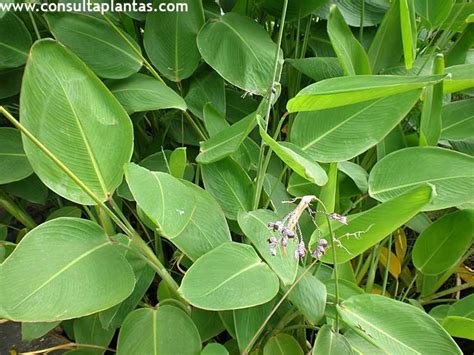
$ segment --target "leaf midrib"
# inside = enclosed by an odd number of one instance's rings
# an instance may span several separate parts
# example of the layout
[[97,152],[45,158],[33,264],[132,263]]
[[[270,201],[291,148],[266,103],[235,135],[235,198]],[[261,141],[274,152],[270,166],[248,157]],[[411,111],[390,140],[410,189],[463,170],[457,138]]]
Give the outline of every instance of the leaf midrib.
[[84,253],[67,264],[44,282],[27,296],[14,306],[11,310],[15,310],[16,309],[50,283],[73,266],[88,256],[99,250],[104,247],[108,246],[110,242],[106,241],[101,244],[95,247]]

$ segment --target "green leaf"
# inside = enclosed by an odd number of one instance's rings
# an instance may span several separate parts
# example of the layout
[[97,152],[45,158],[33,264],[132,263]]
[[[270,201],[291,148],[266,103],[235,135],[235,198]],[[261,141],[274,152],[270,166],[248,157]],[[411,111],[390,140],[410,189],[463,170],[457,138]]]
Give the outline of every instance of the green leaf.
[[347,24],[352,27],[359,27],[361,22],[362,12],[363,9],[363,27],[378,25],[381,21],[385,12],[388,7],[387,0],[366,0],[363,5],[360,0],[330,0],[324,8],[317,11],[317,15],[323,18],[327,18],[330,10],[330,4],[336,3]]
[[369,193],[371,197],[383,202],[397,196],[414,187],[424,183],[429,183],[434,185],[436,189],[436,196],[431,203],[424,207],[422,211],[430,211],[453,207],[472,200],[472,188],[474,181],[474,173],[472,166],[474,158],[467,155],[450,150],[432,147],[415,147],[399,150],[390,154],[377,163],[373,168],[369,177]]
[[422,19],[426,21],[427,27],[429,29],[433,29],[441,25],[446,19],[450,13],[453,2],[452,0],[439,1],[421,0],[415,0],[415,11]]
[[[427,87],[425,91],[424,99],[420,121],[420,145],[425,146],[427,145],[436,146],[440,137],[441,127],[441,109],[443,101],[443,81],[432,86]],[[437,54],[433,62],[433,74],[442,74],[444,71],[444,56],[441,54]]]
[[201,338],[203,342],[215,337],[224,331],[225,329],[219,316],[219,313],[210,311],[202,310],[198,308],[192,308],[191,317],[197,328],[200,334]]
[[202,176],[205,188],[218,201],[228,219],[236,220],[239,211],[250,211],[252,208],[255,187],[250,178],[242,167],[230,158],[225,158],[214,163],[201,165]]
[[33,171],[23,149],[20,132],[17,130],[12,128],[2,127],[0,131],[0,185],[22,180],[31,175]]
[[223,79],[215,71],[212,70],[208,71],[202,71],[197,73],[190,78],[189,89],[185,97],[185,100],[191,112],[196,116],[203,119],[203,111],[205,106],[210,103],[221,114],[225,113],[226,109],[226,105],[225,84]]
[[442,120],[441,139],[454,140],[461,140],[473,137],[474,135],[474,99],[467,99],[469,100],[464,100],[452,102],[442,107]]
[[[267,92],[272,83],[275,56],[278,49],[264,28],[251,19],[234,13],[228,13],[223,16],[207,23],[200,31],[197,40],[199,50],[205,61],[227,81],[243,90],[262,95]],[[279,50],[279,59],[281,64],[283,57]]]
[[326,58],[320,57],[315,57],[311,58],[293,59],[290,58],[286,60],[289,64],[299,71],[315,81],[319,81],[335,77],[340,77],[344,75],[343,70],[337,58],[327,57]]
[[15,68],[21,66],[26,62],[30,48],[32,44],[32,38],[27,28],[20,18],[16,16],[13,12],[6,12],[0,19],[0,69],[11,68]]
[[174,91],[166,85],[151,77],[143,74],[138,73],[128,78],[122,80],[114,81],[109,84],[109,88],[117,99],[127,111],[130,114],[137,112],[151,111],[165,109],[175,108],[184,111],[187,109],[185,101]]
[[229,353],[225,346],[218,343],[208,343],[205,347],[201,353],[201,355],[229,355]]
[[337,166],[338,170],[339,170],[352,179],[361,192],[367,193],[368,189],[368,174],[366,170],[362,167],[352,162],[346,161],[338,162]]
[[129,164],[126,170],[126,179],[132,193],[138,205],[146,215],[156,226],[159,233],[171,241],[191,259],[194,260],[221,244],[230,240],[230,235],[224,215],[217,202],[206,191],[195,185],[186,181],[177,179],[168,174],[159,172],[153,172],[134,164]]
[[272,269],[279,277],[284,285],[291,285],[294,281],[296,277],[298,263],[298,259],[294,255],[297,245],[296,239],[288,242],[288,246],[285,250],[278,244],[276,256],[271,255],[268,240],[272,235],[278,239],[278,233],[269,230],[268,223],[275,223],[280,219],[276,213],[268,210],[258,210],[239,214],[238,219],[239,226],[247,237],[252,243],[262,257]]
[[340,77],[324,80],[308,86],[300,91],[297,95],[288,102],[287,106],[288,112],[311,111],[348,105],[380,98],[386,98],[389,96],[416,90],[428,85],[436,84],[443,79],[444,75],[421,76],[415,77],[391,75],[360,75],[353,77]]
[[385,15],[368,50],[368,55],[372,68],[373,73],[376,74],[387,68],[393,67],[399,64],[403,52],[400,22],[400,0],[394,0]]
[[197,156],[196,161],[201,164],[207,164],[215,162],[228,156],[236,152],[250,132],[254,129],[257,124],[256,119],[256,114],[253,113],[234,124],[228,128],[219,132],[206,141],[201,143],[200,154]]
[[283,333],[279,333],[268,340],[265,345],[263,349],[263,355],[303,355],[304,353],[299,344],[295,338],[287,334]]
[[342,67],[346,75],[350,76],[357,75],[366,75],[371,74],[371,71],[368,56],[361,44],[357,41],[336,5],[331,6],[331,7],[327,25],[327,31],[332,45]]
[[170,174],[175,177],[181,179],[184,177],[187,161],[186,147],[179,147],[181,148],[177,148],[171,153],[169,162]]
[[0,99],[2,99],[17,95],[20,91],[22,78],[23,74],[23,66],[18,68],[0,70],[0,81],[2,84],[0,87]]
[[[107,347],[111,341],[113,337],[115,332],[115,328],[107,329],[103,328],[99,319],[99,314],[93,314],[91,315],[74,320],[73,326],[74,334],[74,338],[77,343],[88,344],[105,347]],[[96,355],[100,355],[105,353],[105,351],[100,349],[87,349],[88,353],[86,354]]]
[[48,333],[59,325],[60,321],[53,322],[23,322],[21,326],[22,338],[23,341],[31,341],[41,337]]
[[461,65],[457,65],[449,67],[445,69],[445,73],[448,75],[444,81],[444,85],[443,88],[444,94],[452,93],[462,91],[474,87],[474,64],[465,64]]
[[311,182],[321,186],[325,185],[329,180],[325,171],[317,162],[313,161],[309,155],[299,147],[297,145],[287,142],[276,142],[271,136],[266,133],[264,129],[260,125],[259,130],[260,134],[265,143],[271,148],[280,159],[299,175]]
[[[123,165],[130,160],[133,146],[133,134],[130,119],[123,108],[92,71],[73,54],[57,42],[48,39],[36,42],[32,49],[24,74],[20,103],[20,115],[22,124],[65,165],[93,192],[104,202],[121,183],[123,175]],[[94,204],[93,200],[48,157],[24,136],[23,141],[25,152],[35,172],[50,189],[69,200],[82,204]]]
[[154,269],[140,256],[140,252],[135,244],[132,244],[131,240],[124,235],[119,235],[114,237],[114,240],[116,240],[124,246],[123,250],[123,254],[131,266],[135,276],[136,283],[133,291],[128,298],[113,307],[110,308],[99,313],[99,318],[102,325],[105,329],[115,329],[120,327],[128,314],[136,308],[139,302],[143,297],[153,281],[155,274]]
[[[201,0],[189,0],[185,3],[189,6],[187,12],[175,11],[171,12],[153,11],[148,13],[144,33],[144,43],[146,51],[152,62],[167,79],[178,82],[189,77],[193,74],[197,67],[201,58],[196,43],[197,34],[204,23],[204,13]],[[176,4],[180,1],[173,0],[166,3]],[[159,1],[154,1],[156,7]]]
[[365,294],[352,297],[341,304],[338,309],[342,319],[354,329],[366,334],[374,344],[384,349],[389,349],[391,354],[462,354],[456,343],[436,321],[421,310],[413,306],[378,295]]
[[311,158],[320,162],[342,162],[353,158],[379,143],[408,113],[419,99],[420,90],[413,91],[374,100],[369,102],[359,103],[341,107],[312,112],[302,112],[296,118],[291,133],[291,141],[303,149]]
[[[289,0],[286,13],[286,21],[293,21],[299,19],[301,19],[314,12],[324,4],[327,0]],[[259,2],[259,6],[261,6],[267,11],[276,17],[280,19],[283,7],[284,0],[263,0]]]
[[[95,16],[84,13],[47,13],[45,16],[51,31],[56,39],[68,47],[95,72],[98,76],[106,78],[117,79],[125,78],[139,71],[143,63],[136,51],[140,52],[140,48],[136,42],[125,32],[121,30],[120,34],[105,21]],[[134,48],[129,45],[132,44]]]
[[448,316],[442,321],[442,325],[447,331],[451,336],[465,339],[474,340],[474,320],[468,318],[456,316]]
[[[326,306],[327,294],[325,285],[320,280],[310,273],[308,272],[303,277],[299,283],[294,288],[289,295],[288,298],[306,318],[310,322],[314,324],[318,322],[324,315],[324,311]],[[303,270],[300,266],[298,269],[298,278],[302,274]],[[289,287],[282,287],[286,291]]]
[[188,302],[199,308],[211,310],[232,310],[251,307],[268,302],[277,294],[279,287],[278,277],[258,256],[254,249],[248,245],[230,242],[221,245],[201,257],[189,268],[182,281],[179,291]]
[[467,250],[472,244],[474,224],[474,212],[471,210],[463,210],[443,216],[424,230],[416,240],[413,249],[412,256],[415,267],[425,275],[438,275],[452,268],[458,264]]
[[[348,216],[347,226],[339,223],[333,226],[333,231],[337,239],[342,243],[343,247],[337,247],[336,251],[337,255],[337,263],[343,263],[352,259],[382,240],[388,235],[404,224],[416,215],[431,201],[433,192],[433,187],[425,184],[413,189],[384,203],[366,211],[358,214]],[[333,250],[329,249],[322,259],[325,262],[332,263],[332,256]],[[330,238],[326,230],[323,234],[327,240]]]
[[400,0],[400,19],[402,38],[403,49],[405,65],[406,69],[411,69],[415,60],[416,55],[417,41],[417,37],[416,18],[414,0]]
[[266,303],[259,306],[248,308],[236,310],[234,312],[234,318],[236,338],[239,346],[240,351],[243,352],[249,344],[251,340],[255,335],[262,324],[270,313],[275,303],[271,301]]
[[350,345],[343,335],[333,331],[330,325],[326,324],[318,331],[317,337],[312,350],[312,355],[324,355],[351,354],[353,353]]
[[0,288],[2,292],[2,302],[0,306],[0,317],[17,321],[34,322],[49,322],[80,317],[109,308],[122,301],[132,292],[135,282],[133,271],[124,257],[99,226],[90,221],[73,218],[59,218],[43,224],[29,232],[21,241],[13,252],[0,266]]
[[197,329],[189,316],[180,308],[169,305],[159,305],[157,309],[147,308],[135,310],[128,315],[120,331],[118,340],[117,355],[142,354],[152,355],[171,354],[200,354],[201,348],[201,340]]

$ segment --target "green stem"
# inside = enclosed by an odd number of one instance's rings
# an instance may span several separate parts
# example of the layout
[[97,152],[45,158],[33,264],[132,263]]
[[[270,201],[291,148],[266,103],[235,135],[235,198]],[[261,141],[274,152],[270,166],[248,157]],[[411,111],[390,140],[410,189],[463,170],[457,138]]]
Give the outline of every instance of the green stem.
[[421,304],[426,304],[435,299],[466,289],[470,288],[474,286],[474,281],[470,281],[470,282],[447,289],[431,295],[431,296],[419,300]]
[[28,130],[17,120],[2,106],[0,106],[0,112],[31,141],[49,158],[94,201],[97,205],[105,211],[109,216],[125,233],[140,250],[158,274],[181,300],[185,302],[179,294],[177,290],[179,286],[153,252],[133,228],[129,228],[129,224],[127,220],[126,224],[114,213],[108,208],[104,202],[61,161]]
[[28,14],[30,18],[32,25],[34,29],[35,34],[38,40],[42,39],[35,20],[33,15],[29,10]]
[[363,44],[364,28],[363,24],[364,24],[365,6],[365,0],[360,0],[361,2],[361,10],[360,21],[359,36],[359,40],[361,44]]
[[278,309],[281,305],[286,299],[296,286],[302,279],[305,275],[318,261],[316,258],[301,274],[295,281],[288,289],[279,301],[274,307],[270,313],[258,329],[242,353],[242,355],[248,355],[252,349],[256,341],[264,329],[267,324]]
[[36,222],[19,206],[10,198],[7,194],[0,190],[0,206],[8,212],[12,216],[30,230],[37,226]]
[[[273,92],[278,72],[278,62],[281,46],[286,17],[286,14],[289,0],[284,0],[283,8],[278,36],[277,47],[274,60],[272,81],[268,91],[268,104],[265,119],[265,126],[264,128],[267,133],[268,130],[271,110],[274,93]],[[258,209],[263,186],[263,178],[265,174],[272,151],[271,149],[267,152],[267,156],[264,157],[264,149],[265,145],[263,139],[260,146],[260,151],[258,165],[256,190],[253,208]],[[282,71],[283,66],[280,66],[280,76]]]
[[377,269],[380,252],[381,245],[379,244],[373,249],[370,267],[366,285],[365,292],[367,293],[371,293],[373,286]]
[[325,210],[329,232],[330,237],[331,241],[330,240],[332,250],[333,264],[333,269],[335,284],[335,303],[336,307],[335,320],[335,330],[336,334],[339,333],[340,322],[339,319],[339,313],[337,307],[339,304],[339,293],[338,270],[337,257],[335,237],[332,227],[331,222],[327,214],[327,210],[322,202],[321,204]]
[[386,288],[388,280],[389,271],[391,258],[392,240],[392,236],[391,234],[388,240],[388,245],[387,249],[388,249],[386,265],[385,266],[383,283],[382,290],[382,295],[385,296]]

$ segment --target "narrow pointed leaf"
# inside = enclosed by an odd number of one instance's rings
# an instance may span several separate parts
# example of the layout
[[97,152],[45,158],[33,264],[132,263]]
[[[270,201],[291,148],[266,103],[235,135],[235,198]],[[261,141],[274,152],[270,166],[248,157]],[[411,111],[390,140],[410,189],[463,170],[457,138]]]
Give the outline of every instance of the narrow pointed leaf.
[[317,185],[322,186],[326,184],[328,180],[326,172],[316,161],[312,161],[310,156],[298,146],[288,142],[277,142],[269,135],[265,131],[262,127],[259,127],[260,135],[265,142],[281,160],[299,175],[311,182]]
[[[380,205],[361,213],[348,216],[347,226],[339,223],[333,225],[333,231],[344,247],[340,247],[336,248],[337,258],[337,263],[342,263],[350,260],[382,240],[388,235],[404,224],[420,212],[432,199],[433,190],[431,186],[425,184],[407,192]],[[333,250],[330,248],[323,258],[325,262],[332,263],[332,256]],[[330,238],[326,230],[323,234],[326,239]]]
[[459,263],[469,247],[472,246],[474,225],[474,212],[471,210],[462,210],[446,215],[439,219],[422,232],[415,242],[412,254],[413,262],[416,268],[426,275],[437,275],[450,269]]
[[349,78],[345,77],[340,77],[324,80],[306,87],[299,92],[296,97],[290,100],[287,105],[289,112],[311,111],[342,106],[386,97],[422,88],[425,86],[437,83],[443,79],[444,75],[439,75],[412,77],[392,75],[361,75]]
[[352,297],[344,302],[338,307],[338,311],[342,317],[343,321],[350,325],[355,330],[359,329],[368,336],[374,344],[395,354],[422,354],[427,353],[435,355],[448,354],[463,354],[458,346],[443,328],[432,318],[421,310],[413,306],[378,295],[365,294]]
[[388,155],[374,166],[369,177],[369,194],[374,198],[383,202],[395,197],[420,184],[429,183],[434,185],[436,189],[436,197],[427,205],[422,209],[426,211],[437,210],[459,205],[473,200],[472,187],[474,183],[474,172],[472,168],[474,158],[455,151],[432,147],[416,147],[403,149]]
[[408,113],[419,99],[420,90],[413,91],[346,106],[312,112],[302,112],[296,118],[291,133],[291,142],[297,145],[313,159],[320,162],[342,162],[353,158],[379,143]]
[[368,56],[361,44],[356,39],[344,19],[337,6],[333,5],[330,10],[327,26],[327,31],[332,45],[342,67],[347,76],[360,75],[366,75],[371,74],[371,71]]

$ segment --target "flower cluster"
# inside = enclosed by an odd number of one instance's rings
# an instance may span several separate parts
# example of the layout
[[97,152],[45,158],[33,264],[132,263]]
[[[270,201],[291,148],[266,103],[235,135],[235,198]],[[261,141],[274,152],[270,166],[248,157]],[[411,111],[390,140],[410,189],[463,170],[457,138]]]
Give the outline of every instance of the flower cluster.
[[[297,244],[294,255],[296,259],[304,258],[307,253],[307,249],[301,233],[298,221],[304,211],[307,211],[319,231],[319,229],[315,218],[316,214],[321,214],[325,215],[329,218],[343,224],[347,224],[348,222],[347,217],[339,214],[335,212],[329,213],[322,211],[315,211],[311,209],[310,204],[313,196],[306,196],[302,198],[300,203],[296,209],[288,214],[282,221],[271,222],[267,225],[270,230],[279,234],[279,237],[271,236],[268,239],[270,254],[276,257],[278,245],[280,245],[284,254],[290,240],[294,240]],[[327,240],[323,238],[320,238],[315,249],[311,254],[312,257],[319,259],[325,254],[329,246]]]

